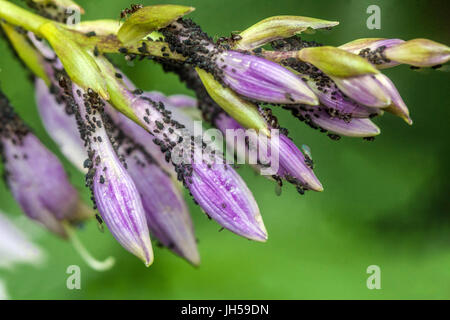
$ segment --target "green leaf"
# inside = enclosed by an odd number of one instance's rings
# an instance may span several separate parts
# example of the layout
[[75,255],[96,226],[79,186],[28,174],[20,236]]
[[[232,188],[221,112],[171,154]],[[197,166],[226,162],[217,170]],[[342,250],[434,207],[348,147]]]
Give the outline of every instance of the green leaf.
[[120,41],[127,45],[134,43],[142,39],[150,33],[158,30],[167,26],[174,21],[183,16],[195,10],[195,8],[191,7],[175,5],[156,5],[154,6],[148,6],[140,9],[131,15],[120,28],[117,35]]

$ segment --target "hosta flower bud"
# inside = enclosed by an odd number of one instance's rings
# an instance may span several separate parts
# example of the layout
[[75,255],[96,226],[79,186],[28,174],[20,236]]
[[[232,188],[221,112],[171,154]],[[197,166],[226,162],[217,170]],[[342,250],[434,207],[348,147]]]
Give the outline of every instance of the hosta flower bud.
[[386,76],[381,73],[375,76],[376,81],[378,81],[380,85],[388,96],[390,97],[391,101],[391,105],[384,110],[400,117],[406,121],[410,125],[412,125],[412,121],[410,117],[409,111],[406,105],[400,95],[398,91],[392,81]]
[[241,95],[250,99],[264,102],[275,103],[288,103],[286,104],[300,103],[314,105],[318,104],[317,98],[314,94],[295,74],[283,67],[271,61],[258,57],[233,51],[226,51],[218,55],[216,62],[223,73],[223,80],[225,84]]
[[14,197],[18,202],[27,216],[39,222],[56,234],[65,237],[66,233],[62,224],[63,221],[73,221],[84,218],[87,212],[80,201],[77,192],[71,184],[60,162],[38,139],[35,135],[30,132],[10,107],[6,97],[0,94],[0,142],[2,149],[2,157],[4,161],[5,175],[7,183]]
[[393,61],[388,59],[385,55],[385,50],[405,42],[404,40],[398,39],[370,38],[365,38],[352,41],[343,45],[339,46],[339,48],[358,55],[366,59],[376,67],[380,69],[388,68],[395,66],[399,64],[399,62]]
[[450,49],[448,46],[426,39],[413,39],[415,40],[410,40],[392,47],[388,48],[384,51],[386,58],[401,63],[409,64],[418,67],[430,67],[446,63],[450,58]]
[[346,118],[352,117],[359,118],[368,118],[380,114],[382,111],[376,108],[368,107],[359,104],[346,96],[329,77],[323,77],[318,81],[314,80],[307,76],[302,76],[302,78],[306,79],[308,85],[318,97],[321,104],[322,105],[329,108],[329,113],[333,114],[337,117]]
[[317,47],[311,47],[302,49],[298,53],[298,58],[304,62],[310,63],[329,76],[344,78],[368,74],[375,74],[379,72],[373,65],[363,58],[359,56],[338,48],[327,46],[319,46]]
[[103,120],[103,112],[104,103],[96,92],[89,88],[86,92],[73,83],[73,95],[78,107],[79,112],[77,119],[82,138],[89,147],[88,152],[89,158],[85,161],[85,165],[89,170],[86,176],[86,185],[91,188],[96,206],[109,229],[118,242],[126,249],[142,260],[148,267],[153,261],[153,253],[144,210],[140,196],[135,184],[118,156],[112,145]]
[[[272,152],[276,152],[278,156],[273,160],[278,161],[277,170],[272,175],[284,179],[298,186],[299,190],[303,192],[304,189],[318,191],[322,191],[323,187],[313,172],[312,167],[312,163],[307,161],[304,155],[288,137],[282,131],[277,139],[269,138],[269,141],[258,136],[255,141],[250,141],[247,145],[247,153],[249,148],[254,149],[262,149],[268,151],[267,157],[270,158]],[[234,140],[235,135],[241,133],[245,137],[245,132],[242,127],[235,120],[224,113],[222,113],[215,118],[214,123],[227,137],[227,144],[232,146],[237,153],[239,149]],[[258,163],[264,163],[265,167],[272,166],[275,164],[267,163],[266,159],[258,159]],[[258,156],[261,157],[261,152],[258,152]],[[229,137],[233,139],[231,142]]]
[[177,5],[156,5],[144,7],[139,9],[130,16],[121,27],[118,32],[117,36],[124,44],[128,44],[139,41],[153,31],[155,31],[165,27],[179,18],[195,10],[196,8]]
[[276,16],[267,18],[250,27],[239,34],[241,39],[237,40],[234,45],[237,48],[243,50],[248,50],[256,48],[275,40],[283,38],[287,38],[311,29],[315,29],[330,28],[339,24],[337,21],[328,21],[314,18],[297,16]]
[[206,213],[209,216],[218,222],[219,224],[237,234],[256,241],[267,241],[267,232],[261,217],[260,212],[251,192],[236,171],[226,164],[205,164],[199,159],[192,164],[192,173],[186,173],[184,177],[187,186],[196,201]]
[[[335,134],[353,137],[361,137],[366,138],[375,136],[379,134],[380,130],[373,122],[366,118],[355,118],[343,119],[333,115],[331,115],[327,109],[321,106],[317,108],[312,108],[305,106],[290,106],[291,109],[294,115],[314,128],[320,128],[321,130],[328,131]],[[333,139],[336,136],[330,135]]]
[[354,77],[346,78],[331,77],[341,91],[356,102],[363,105],[370,107],[384,108],[388,107],[392,103],[390,98],[383,89],[373,75],[363,75]]

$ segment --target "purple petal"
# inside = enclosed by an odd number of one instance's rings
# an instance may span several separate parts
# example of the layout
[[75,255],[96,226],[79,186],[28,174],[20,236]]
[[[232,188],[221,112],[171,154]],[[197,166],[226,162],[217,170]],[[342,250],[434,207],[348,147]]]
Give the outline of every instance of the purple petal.
[[273,62],[262,58],[233,51],[227,51],[218,55],[217,63],[223,72],[223,81],[236,92],[248,98],[259,101],[273,103],[302,103],[312,105],[318,105],[318,99],[309,88],[289,70]]
[[32,219],[36,220],[45,226],[50,230],[62,236],[66,236],[61,221],[66,219],[70,220],[75,218],[77,212],[79,200],[77,192],[70,183],[66,174],[59,160],[47,149],[42,144],[31,132],[20,139],[15,138],[15,143],[10,139],[2,138],[3,153],[8,184],[13,195],[27,215]]
[[352,137],[371,137],[379,134],[380,130],[373,122],[368,119],[361,118],[343,119],[330,116],[328,112],[323,108],[298,108],[297,110],[306,122],[311,123],[321,128],[337,134]]
[[340,46],[339,48],[347,51],[352,53],[360,55],[368,60],[372,63],[378,68],[382,69],[392,67],[400,64],[398,62],[387,59],[384,52],[387,49],[395,46],[405,42],[404,40],[398,39],[369,38],[364,39],[359,39],[345,44]]
[[[81,119],[90,119],[84,123],[85,128],[83,132],[87,134],[86,140],[89,144],[90,150],[90,156],[87,167],[90,169],[87,175],[87,185],[91,187],[95,199],[95,203],[103,219],[116,240],[126,249],[141,259],[148,266],[153,262],[153,255],[145,213],[139,193],[135,184],[117,155],[110,141],[104,125],[97,122],[102,120],[102,113],[90,101],[98,99],[98,95],[85,93],[74,84],[73,93],[75,100],[78,105]],[[91,112],[86,111],[86,105],[90,105]]]
[[[264,139],[258,136],[254,143],[260,149],[269,151],[264,156],[270,160],[271,155],[275,155],[273,161],[278,161],[278,163],[276,175],[302,187],[304,189],[308,189],[318,191],[322,191],[323,187],[311,168],[307,163],[303,154],[291,140],[281,132],[278,139]],[[225,114],[220,114],[215,120],[214,125],[228,137],[230,130],[240,130],[245,136],[244,128],[240,125],[231,117]],[[230,141],[227,138],[227,144],[234,146],[235,152],[238,152],[236,141]],[[257,163],[264,163],[274,165],[265,159],[260,158]],[[262,152],[258,152],[258,157],[263,157]],[[277,150],[276,157],[273,150]]]
[[307,83],[320,100],[320,104],[329,108],[329,112],[341,117],[366,118],[382,113],[381,111],[375,108],[363,106],[357,103],[346,96],[334,83],[331,79],[326,83],[321,83],[320,86],[314,81],[312,79],[308,79]]
[[346,78],[340,78],[332,77],[332,78],[340,90],[350,98],[360,104],[370,107],[384,108],[389,106],[391,102],[389,97],[379,85],[374,76],[370,75],[364,75],[360,76]]
[[262,220],[258,207],[250,191],[240,176],[229,166],[225,164],[213,164],[209,166],[201,161],[196,161],[192,166],[193,171],[191,176],[186,178],[187,182],[187,186],[194,198],[206,213],[209,216],[218,222],[219,224],[237,234],[256,241],[267,241],[267,232]]
[[135,182],[137,188],[140,193],[146,215],[148,226],[152,235],[159,239],[161,243],[195,265],[199,265],[200,261],[200,257],[198,251],[192,223],[189,213],[179,188],[174,185],[169,175],[162,170],[158,165],[150,160],[138,150],[135,150],[127,155],[127,159],[128,171]]
[[391,105],[387,108],[385,110],[394,114],[404,119],[408,124],[412,125],[412,120],[411,120],[409,111],[406,105],[400,95],[393,82],[386,76],[382,74],[377,74],[375,77],[380,86],[391,99]]

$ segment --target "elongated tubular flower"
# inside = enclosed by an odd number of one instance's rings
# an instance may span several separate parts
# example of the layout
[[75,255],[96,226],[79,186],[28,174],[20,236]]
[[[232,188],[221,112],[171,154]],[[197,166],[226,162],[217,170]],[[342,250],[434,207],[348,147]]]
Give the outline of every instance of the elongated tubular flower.
[[450,47],[427,39],[415,39],[407,41],[396,39],[364,38],[355,40],[340,46],[340,48],[359,55],[367,59],[378,68],[382,69],[395,66],[402,63],[409,64],[416,67],[437,67],[449,61],[450,57]]
[[[280,183],[280,179],[284,179],[296,185],[298,189],[302,194],[304,190],[324,191],[320,182],[315,175],[312,169],[312,159],[306,159],[305,156],[287,136],[281,131],[279,135],[278,143],[272,144],[271,139],[267,139],[257,140],[255,144],[260,148],[263,148],[269,151],[268,157],[270,157],[271,148],[277,148],[279,165],[278,169],[274,176]],[[243,130],[243,127],[238,124],[235,120],[224,113],[221,113],[215,118],[214,125],[226,135],[228,131]],[[248,144],[246,148],[251,148]],[[270,148],[266,147],[270,144]]]
[[406,41],[399,39],[370,38],[362,39],[355,40],[338,47],[349,52],[360,55],[376,66],[377,68],[382,69],[386,68],[393,67],[401,63],[394,61],[388,59],[385,55],[385,50],[394,46],[404,43]]
[[[57,144],[64,155],[69,161],[81,171],[85,170],[83,164],[87,156],[83,141],[79,137],[77,125],[74,116],[71,117],[67,112],[74,112],[71,110],[67,110],[64,102],[58,103],[57,99],[42,79],[36,78],[35,83],[35,94],[37,105],[41,119],[47,132]],[[55,87],[55,91],[60,89]]]
[[317,105],[318,101],[313,92],[290,71],[279,65],[263,58],[231,50],[227,50],[214,44],[209,36],[201,30],[199,26],[189,20],[180,19],[162,31],[171,49],[189,57],[189,62],[213,74],[215,78],[247,99],[272,103],[300,103]]
[[156,238],[165,246],[190,262],[194,265],[199,265],[200,261],[200,257],[198,251],[192,222],[185,202],[179,188],[172,181],[169,174],[166,172],[147,154],[142,146],[136,144],[123,134],[123,132],[119,132],[115,139],[120,145],[118,151],[126,157],[127,163],[127,169],[134,182],[141,196],[143,206],[145,210],[147,223],[151,233]]
[[2,157],[5,163],[5,177],[12,194],[28,217],[39,222],[51,231],[63,237],[67,235],[61,222],[65,221],[74,221],[85,217],[86,211],[79,199],[77,192],[70,183],[61,163],[38,139],[17,116],[9,105],[7,98],[0,93],[0,142],[2,150]]
[[336,116],[332,116],[326,108],[321,107],[312,109],[305,105],[290,105],[286,108],[290,109],[294,116],[303,121],[315,129],[319,129],[324,132],[328,131],[332,133],[328,135],[333,139],[340,139],[335,134],[353,137],[369,138],[380,134],[380,130],[370,119],[364,118],[353,118],[343,119]]
[[376,80],[383,89],[388,96],[390,97],[391,103],[389,107],[385,108],[385,110],[404,119],[410,126],[412,123],[409,110],[399,93],[394,84],[388,77],[383,74],[377,74],[375,77]]
[[313,105],[318,105],[318,100],[314,93],[299,79],[291,72],[285,68],[277,64],[266,59],[229,50],[219,54],[216,61],[218,66],[223,71],[223,82],[235,91],[243,96],[253,100],[272,103],[285,103],[289,104],[296,103],[301,103]]
[[302,78],[306,80],[308,85],[315,93],[318,97],[322,108],[327,109],[330,115],[336,117],[344,119],[357,118],[366,118],[373,117],[382,113],[381,109],[368,107],[359,104],[346,96],[329,77],[324,77],[319,81],[311,79],[307,76],[302,76]]
[[153,253],[145,213],[139,193],[133,180],[128,173],[124,165],[118,157],[112,145],[103,120],[103,112],[104,103],[94,91],[90,89],[86,92],[73,83],[72,92],[78,107],[77,119],[81,136],[88,147],[89,158],[84,162],[89,171],[86,176],[86,185],[91,188],[96,206],[109,229],[118,242],[126,249],[142,260],[148,267],[153,261]]

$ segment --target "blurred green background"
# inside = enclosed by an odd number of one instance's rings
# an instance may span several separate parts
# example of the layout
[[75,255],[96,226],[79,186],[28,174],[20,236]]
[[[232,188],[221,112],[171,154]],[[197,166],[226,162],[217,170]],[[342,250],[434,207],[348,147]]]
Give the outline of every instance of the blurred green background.
[[[299,195],[292,186],[286,185],[281,196],[275,196],[274,183],[256,175],[250,168],[243,167],[239,170],[257,199],[269,233],[269,241],[264,244],[247,241],[226,231],[218,232],[220,226],[207,219],[187,196],[188,201],[195,224],[203,264],[198,268],[194,268],[165,249],[155,248],[155,263],[148,269],[137,259],[122,249],[108,232],[100,233],[93,221],[80,232],[81,239],[98,258],[114,255],[118,262],[112,271],[101,273],[90,270],[69,244],[45,232],[35,233],[35,241],[45,249],[48,255],[47,263],[41,267],[21,266],[9,271],[0,270],[0,277],[6,281],[11,297],[21,299],[322,299],[391,299],[450,298],[450,215],[448,158],[450,154],[448,128],[450,112],[449,99],[449,73],[440,71],[412,71],[406,65],[385,71],[392,78],[411,111],[414,124],[411,128],[400,119],[388,114],[376,121],[383,133],[372,142],[349,138],[334,141],[291,118],[288,112],[277,110],[282,125],[290,129],[291,136],[298,145],[305,143],[311,147],[316,166],[316,173],[325,187],[325,192]],[[301,15],[341,21],[334,30],[304,37],[332,45],[339,45],[356,38],[369,37],[428,38],[450,45],[450,39],[447,1],[423,1],[227,0],[139,1],[147,5],[158,3],[177,3],[197,7],[190,16],[212,36],[228,35],[232,31],[242,30],[265,17],[282,14]],[[0,81],[3,89],[19,112],[52,150],[61,155],[43,129],[35,107],[33,88],[20,64],[7,49],[5,42],[1,41]],[[131,66],[118,59],[126,73],[144,90],[159,90],[167,94],[181,93],[192,94],[172,75],[163,73],[160,67],[148,61],[136,62]],[[136,1],[116,0],[79,0],[80,4],[87,10],[83,19],[118,18],[121,10]],[[71,291],[66,288],[66,267],[74,264],[82,267],[82,289]],[[16,219],[22,212],[2,183],[0,189],[0,208]],[[381,30],[368,30],[366,26],[366,7],[377,3],[381,9]],[[366,286],[366,267],[377,264],[381,269],[381,290],[369,290]],[[83,176],[64,160],[73,182],[88,200],[88,192],[83,188]]]

